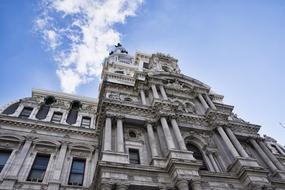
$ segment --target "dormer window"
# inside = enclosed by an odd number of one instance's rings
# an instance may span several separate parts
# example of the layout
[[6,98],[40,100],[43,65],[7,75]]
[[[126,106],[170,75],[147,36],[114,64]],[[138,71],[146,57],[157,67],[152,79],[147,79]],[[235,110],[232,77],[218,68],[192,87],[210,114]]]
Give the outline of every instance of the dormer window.
[[15,112],[19,106],[20,104],[20,102],[17,102],[13,104],[6,108],[3,112],[3,114],[9,115],[15,113]]
[[81,127],[87,128],[90,128],[91,122],[91,118],[86,116],[84,116],[83,118],[82,116]]
[[36,118],[42,120],[40,119],[45,119],[49,111],[52,104],[56,102],[56,100],[54,96],[48,96],[44,98],[44,102],[41,106],[39,110],[36,115]]
[[22,118],[29,118],[30,115],[33,110],[33,108],[31,107],[24,107],[19,117]]
[[82,106],[81,102],[77,100],[75,100],[71,102],[71,107],[68,114],[66,122],[71,125],[76,123],[77,118],[78,116],[78,112]]
[[64,115],[60,112],[54,112],[54,114],[53,114],[51,122],[58,123],[60,123],[62,118],[62,115]]

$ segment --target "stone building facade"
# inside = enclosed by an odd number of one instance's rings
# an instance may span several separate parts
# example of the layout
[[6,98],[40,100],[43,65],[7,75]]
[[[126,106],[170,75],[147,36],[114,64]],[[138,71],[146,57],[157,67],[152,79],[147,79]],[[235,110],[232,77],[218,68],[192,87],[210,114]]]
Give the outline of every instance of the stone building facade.
[[246,122],[233,113],[233,106],[223,103],[223,96],[213,92],[209,86],[197,80],[182,74],[175,58],[159,53],[153,54],[137,53],[132,57],[119,43],[104,61],[98,99],[84,97],[37,89],[33,89],[31,97],[18,100],[3,106],[0,116],[0,189],[34,190],[77,190],[81,189],[104,190],[266,190],[285,190],[285,148],[272,138],[267,136],[261,137],[258,133],[260,126]]

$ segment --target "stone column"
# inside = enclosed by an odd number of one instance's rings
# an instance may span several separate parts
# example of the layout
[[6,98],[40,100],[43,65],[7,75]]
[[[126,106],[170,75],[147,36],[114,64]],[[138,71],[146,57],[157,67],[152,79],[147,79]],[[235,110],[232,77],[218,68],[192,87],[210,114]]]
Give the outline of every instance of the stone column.
[[234,134],[230,128],[226,127],[225,130],[228,135],[230,139],[233,143],[237,150],[243,158],[244,157],[249,157],[247,153],[242,146]]
[[20,170],[28,153],[32,143],[32,138],[27,138],[22,148],[16,156],[12,163],[12,167],[10,169],[10,171],[9,171],[7,176],[12,177],[17,177]]
[[160,118],[162,126],[166,140],[167,145],[168,149],[175,149],[175,147],[171,133],[166,119],[165,117],[161,117],[161,120]]
[[220,126],[218,127],[217,128],[217,129],[220,135],[229,149],[233,155],[235,157],[239,157],[239,153],[238,153],[230,140],[226,134],[221,126]]
[[175,136],[178,142],[180,150],[185,150],[185,151],[187,150],[184,140],[182,136],[178,125],[176,119],[172,118],[171,121],[171,122]]
[[146,105],[146,100],[145,93],[143,89],[141,89],[140,92],[140,94],[143,106],[144,105]]
[[152,157],[154,157],[158,156],[157,148],[156,145],[155,138],[152,125],[151,124],[147,124],[147,129],[149,140],[150,147],[151,149]]
[[205,160],[206,163],[209,169],[209,171],[214,172],[215,172],[215,170],[212,163],[209,158],[208,153],[204,152],[203,153]]
[[117,118],[117,137],[116,135],[117,139],[116,138],[117,142],[117,152],[123,153],[124,151],[124,144],[123,129],[123,123],[122,118]]
[[105,183],[107,184],[101,184],[101,186],[100,190],[112,190],[112,184],[109,184]]
[[209,108],[208,104],[206,102],[201,94],[198,94],[198,97],[200,101],[206,110],[210,109]]
[[210,152],[209,151],[208,155],[211,161],[211,162],[213,165],[216,172],[220,172],[220,170],[214,158],[213,157],[212,153]]
[[197,180],[193,181],[192,181],[191,185],[193,190],[202,190],[201,183],[201,181]]
[[154,98],[159,99],[159,96],[157,91],[156,86],[157,85],[153,84],[151,86]]
[[176,184],[178,188],[178,190],[189,190],[188,185],[188,181],[186,180],[179,180]]
[[112,125],[111,118],[107,117],[106,119],[104,133],[104,151],[109,151],[113,150],[111,148],[112,130]]
[[58,180],[59,182],[61,174],[64,162],[65,162],[65,158],[67,150],[67,143],[65,142],[63,143],[62,143],[61,147],[56,159],[55,165],[53,169],[53,178],[54,180]]
[[280,163],[280,162],[272,153],[261,140],[259,143],[258,143],[263,150],[275,165],[279,170],[283,170],[283,171],[285,170],[285,166],[282,166],[284,165]]
[[250,141],[253,146],[258,153],[262,158],[264,161],[269,167],[271,171],[276,171],[277,169],[270,159],[267,156],[263,151],[261,148],[254,139],[250,139]]
[[159,88],[160,86],[160,91],[164,100],[167,100],[168,98],[164,88],[164,86],[160,85]]
[[213,110],[216,110],[216,107],[212,101],[206,93],[205,98],[206,96],[206,100],[210,106]]

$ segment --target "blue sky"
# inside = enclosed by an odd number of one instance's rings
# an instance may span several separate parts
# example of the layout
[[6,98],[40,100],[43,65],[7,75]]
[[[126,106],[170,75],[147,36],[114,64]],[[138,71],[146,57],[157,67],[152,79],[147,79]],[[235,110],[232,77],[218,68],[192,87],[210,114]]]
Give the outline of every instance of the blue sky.
[[[168,0],[145,0],[136,10],[136,16],[127,16],[124,24],[118,22],[111,27],[120,34],[120,40],[131,54],[140,51],[151,53],[158,52],[168,53],[177,58],[183,73],[200,80],[211,86],[214,91],[225,96],[225,103],[235,106],[234,112],[244,119],[263,126],[260,132],[265,133],[277,139],[280,143],[285,144],[285,128],[280,127],[279,122],[285,124],[285,91],[284,87],[285,79],[284,73],[285,69],[285,0],[178,0],[174,1]],[[43,39],[39,31],[35,31],[35,20],[40,16],[39,1],[35,0],[24,1],[20,0],[0,0],[0,54],[1,66],[0,75],[1,81],[0,86],[1,90],[0,105],[3,105],[13,100],[30,96],[33,87],[58,91],[62,89],[61,82],[56,72],[60,64],[54,61],[55,51],[50,50]],[[98,80],[96,76],[91,82],[77,86],[76,94],[94,97],[98,95]]]

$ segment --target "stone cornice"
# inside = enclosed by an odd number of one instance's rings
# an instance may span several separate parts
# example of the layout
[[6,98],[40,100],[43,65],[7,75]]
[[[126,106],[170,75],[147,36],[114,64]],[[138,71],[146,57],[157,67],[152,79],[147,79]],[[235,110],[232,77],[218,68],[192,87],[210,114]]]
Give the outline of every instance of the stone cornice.
[[148,172],[153,172],[166,173],[165,169],[163,168],[156,167],[149,165],[151,166],[145,165],[138,165],[140,164],[134,165],[118,163],[111,162],[99,161],[98,166],[102,168],[109,168],[113,170],[114,169],[118,169],[120,171],[124,170],[124,171],[128,170],[132,170]]
[[57,92],[46,90],[41,89],[37,89],[33,88],[32,91],[32,97],[37,96],[44,96],[44,97],[49,95],[57,97],[61,99],[70,100],[79,100],[84,102],[88,104],[97,104],[98,100],[99,99],[87,97],[75,95],[70,94],[61,92]]
[[23,119],[0,114],[0,123],[3,124],[7,124],[21,127],[22,128],[24,127],[32,129],[38,129],[55,132],[71,133],[75,134],[79,134],[85,136],[95,137],[96,135],[96,130],[92,129],[83,128],[71,126],[60,124],[56,124],[54,123],[41,121],[37,120]]

